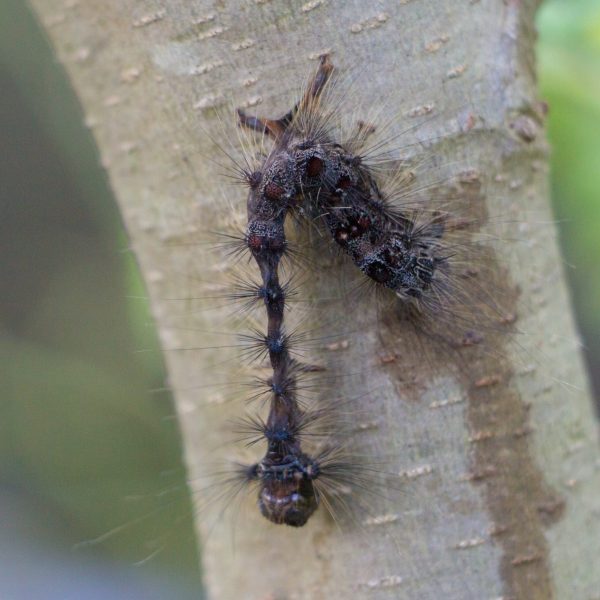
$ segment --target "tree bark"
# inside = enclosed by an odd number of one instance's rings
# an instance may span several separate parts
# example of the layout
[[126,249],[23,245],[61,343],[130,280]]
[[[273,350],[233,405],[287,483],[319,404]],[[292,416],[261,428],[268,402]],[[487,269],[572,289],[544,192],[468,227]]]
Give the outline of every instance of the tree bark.
[[[204,132],[217,136],[215,110],[225,119],[219,126],[227,138],[237,139],[232,107],[259,104],[257,111],[270,117],[286,111],[313,58],[327,50],[341,73],[359,73],[354,87],[357,106],[368,106],[385,97],[384,111],[410,117],[433,106],[440,115],[468,101],[475,118],[468,128],[473,176],[482,186],[490,215],[510,215],[509,238],[526,238],[526,243],[504,240],[497,250],[510,275],[497,285],[509,293],[519,288],[519,351],[511,350],[506,359],[474,349],[469,357],[474,369],[466,377],[451,369],[433,369],[429,361],[408,362],[396,327],[383,324],[366,297],[358,300],[356,332],[335,367],[349,373],[368,363],[372,373],[363,381],[339,382],[339,390],[353,397],[368,397],[375,419],[386,423],[364,432],[364,443],[394,457],[396,468],[404,473],[405,494],[385,501],[380,515],[394,515],[394,522],[340,532],[322,513],[301,530],[271,526],[253,510],[243,511],[233,522],[198,517],[205,580],[210,598],[449,598],[590,599],[600,597],[600,457],[595,419],[584,376],[552,226],[527,227],[529,213],[550,222],[542,104],[537,101],[533,52],[535,0],[398,2],[238,0],[137,1],[31,0],[81,101],[88,125],[92,128],[149,291],[181,423],[190,482],[205,481],[214,457],[223,455],[223,424],[241,409],[219,401],[214,388],[201,388],[215,379],[215,369],[230,370],[229,380],[239,378],[235,349],[225,347],[209,352],[170,352],[169,347],[222,346],[212,323],[229,322],[210,300],[195,300],[184,319],[175,297],[206,298],[225,275],[205,244],[194,243],[203,232],[225,228],[223,205],[244,211],[244,194],[215,174],[213,142]],[[427,136],[447,135],[436,151],[443,161],[452,161],[464,138],[438,119],[429,122]],[[542,356],[542,368],[524,368],[522,354]],[[376,361],[383,347],[395,351],[394,361]]]

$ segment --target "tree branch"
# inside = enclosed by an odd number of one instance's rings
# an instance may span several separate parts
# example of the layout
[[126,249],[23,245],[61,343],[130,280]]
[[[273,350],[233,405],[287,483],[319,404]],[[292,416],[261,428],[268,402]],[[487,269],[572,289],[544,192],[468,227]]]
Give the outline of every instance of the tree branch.
[[[406,494],[389,501],[380,513],[399,516],[393,525],[366,527],[342,533],[322,515],[298,531],[269,525],[253,510],[235,521],[235,551],[231,551],[231,523],[199,519],[206,583],[213,598],[319,597],[476,598],[592,598],[600,588],[600,511],[597,431],[583,373],[552,227],[525,228],[528,213],[549,221],[546,152],[532,64],[534,1],[460,2],[453,0],[385,2],[372,6],[364,2],[192,1],[162,2],[32,0],[34,6],[72,80],[98,144],[143,273],[164,347],[222,345],[222,339],[208,332],[221,317],[208,300],[182,322],[174,297],[204,298],[222,276],[203,245],[191,243],[203,231],[224,229],[223,205],[243,211],[243,194],[224,186],[213,163],[214,143],[204,132],[215,131],[215,109],[227,120],[217,127],[236,140],[232,107],[261,102],[260,114],[281,115],[307,71],[310,58],[328,49],[340,73],[356,73],[356,106],[370,106],[385,97],[383,122],[393,114],[412,115],[433,106],[442,115],[467,102],[476,120],[467,126],[474,181],[483,187],[490,215],[509,215],[508,236],[526,238],[526,243],[503,241],[497,252],[510,273],[498,278],[496,292],[511,294],[520,288],[519,321],[521,353],[471,351],[468,374],[415,358],[396,325],[383,323],[367,297],[358,300],[356,332],[337,364],[344,373],[369,362],[374,374],[361,383],[341,381],[338,392],[369,399],[375,417],[387,425],[365,433],[365,444],[394,457],[405,474]],[[222,447],[222,425],[240,408],[218,403],[200,387],[213,380],[215,367],[231,369],[229,380],[237,378],[235,349],[222,347],[213,353],[165,352],[171,382],[174,386],[191,481],[207,475],[214,448]],[[435,147],[442,160],[453,161],[466,141],[456,132]],[[538,353],[542,348],[543,368],[524,369],[519,355]],[[429,138],[447,134],[447,124],[435,119],[425,127]],[[396,360],[385,364],[373,360],[383,348],[394,350]],[[319,280],[320,294],[330,284]]]

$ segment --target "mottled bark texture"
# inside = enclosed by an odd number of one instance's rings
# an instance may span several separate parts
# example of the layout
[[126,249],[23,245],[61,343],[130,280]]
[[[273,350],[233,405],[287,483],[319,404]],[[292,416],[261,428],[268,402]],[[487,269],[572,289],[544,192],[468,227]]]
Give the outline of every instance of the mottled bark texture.
[[[235,349],[212,331],[234,324],[209,297],[229,265],[216,265],[203,236],[209,230],[223,230],[235,212],[244,213],[244,192],[226,184],[210,158],[223,162],[205,131],[220,139],[237,137],[232,108],[247,105],[268,116],[286,111],[313,58],[327,49],[340,73],[352,73],[357,106],[382,105],[382,120],[400,114],[408,127],[416,114],[452,115],[456,107],[469,105],[469,121],[454,129],[444,117],[426,121],[419,136],[444,140],[428,144],[444,163],[459,159],[470,164],[470,180],[490,216],[490,235],[498,235],[498,222],[505,223],[492,260],[508,267],[498,271],[495,294],[513,295],[519,335],[501,350],[466,349],[459,368],[429,348],[427,361],[404,343],[401,327],[375,309],[367,293],[353,299],[350,343],[339,345],[335,368],[348,374],[365,368],[365,377],[336,379],[336,393],[360,399],[371,419],[363,416],[361,446],[389,459],[390,469],[402,473],[403,492],[386,494],[377,508],[379,518],[341,532],[322,512],[301,530],[271,526],[249,505],[235,514],[199,513],[197,528],[202,543],[205,582],[211,598],[448,598],[591,599],[600,595],[600,480],[597,429],[584,377],[548,204],[546,145],[543,130],[544,108],[536,96],[533,21],[535,0],[385,0],[374,3],[355,0],[96,1],[31,0],[80,99],[89,125],[95,136],[147,285],[164,347],[221,346],[211,351],[165,351],[181,424],[191,482],[204,481],[215,459],[227,455],[223,441],[226,418],[240,414],[242,403],[219,403],[219,389],[206,383],[240,379]],[[318,293],[326,296],[332,277],[313,277]],[[168,298],[197,298],[186,305]],[[409,144],[416,132],[409,131],[401,144]]]

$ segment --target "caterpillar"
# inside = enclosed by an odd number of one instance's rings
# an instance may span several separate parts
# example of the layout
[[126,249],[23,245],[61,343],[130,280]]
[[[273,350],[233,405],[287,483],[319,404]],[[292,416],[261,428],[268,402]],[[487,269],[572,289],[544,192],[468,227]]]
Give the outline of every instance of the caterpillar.
[[[268,327],[262,322],[237,338],[244,357],[257,359],[260,368],[268,358],[268,376],[259,378],[257,395],[266,400],[267,418],[256,415],[236,420],[239,439],[254,448],[263,443],[267,448],[261,459],[228,468],[223,478],[208,470],[210,486],[193,487],[202,519],[206,506],[224,508],[242,491],[256,492],[259,510],[271,523],[303,527],[321,505],[338,521],[338,511],[351,514],[357,506],[363,516],[351,522],[363,524],[365,508],[371,523],[394,523],[398,516],[379,513],[371,507],[372,500],[385,493],[377,481],[389,475],[385,457],[378,455],[364,459],[348,449],[346,437],[353,429],[343,419],[369,423],[369,419],[356,417],[356,404],[364,404],[363,417],[377,406],[375,395],[352,400],[331,392],[337,381],[358,375],[337,369],[337,365],[327,365],[331,375],[324,376],[320,362],[299,360],[297,350],[307,338],[289,327],[288,307],[295,293],[294,277],[286,279],[282,272],[288,260],[294,268],[299,254],[285,231],[295,221],[300,232],[309,233],[310,254],[320,253],[322,244],[340,253],[326,277],[343,280],[353,270],[359,283],[353,284],[349,293],[367,297],[383,308],[379,326],[398,333],[399,344],[389,351],[382,345],[382,362],[394,361],[399,350],[416,361],[429,359],[428,352],[447,352],[480,345],[485,334],[510,329],[511,316],[504,298],[494,298],[487,292],[486,250],[475,238],[481,223],[486,220],[476,179],[468,170],[459,171],[455,182],[449,176],[425,185],[414,173],[412,161],[382,150],[387,142],[395,151],[397,136],[381,141],[370,121],[360,119],[345,138],[335,123],[340,113],[330,57],[324,54],[295,106],[279,119],[258,118],[238,109],[238,124],[272,146],[268,152],[233,165],[234,174],[248,188],[247,224],[241,236],[226,234],[228,251],[249,253],[252,263],[240,265],[242,271],[232,290],[211,297],[243,302],[242,319],[230,316],[231,324],[247,326],[246,307],[265,308]],[[307,378],[317,378],[321,383],[316,404],[306,404],[300,396]],[[342,344],[352,327],[339,320],[334,327]],[[309,276],[322,276],[319,265],[307,264],[302,267]],[[257,265],[261,282],[254,282],[248,271]],[[204,350],[218,356],[218,348],[208,346],[181,350]],[[399,486],[398,467],[391,467],[395,480],[390,487]],[[207,384],[193,392],[199,396],[207,396]],[[315,343],[322,346],[329,340],[312,335]],[[432,173],[439,174],[445,167],[434,163]],[[341,304],[351,313],[353,300]],[[229,380],[226,385],[239,388],[239,382]],[[393,456],[393,464],[402,463],[402,457]]]
[[[284,226],[289,216],[310,221],[329,234],[331,240],[375,286],[393,291],[409,318],[408,322],[423,329],[436,322],[458,321],[454,325],[465,332],[461,344],[477,343],[477,336],[467,328],[466,320],[473,317],[473,291],[480,285],[472,273],[470,286],[455,281],[457,256],[463,251],[447,239],[458,225],[440,210],[401,204],[381,190],[376,176],[362,152],[374,127],[360,120],[352,138],[345,141],[336,141],[329,112],[322,97],[334,71],[330,58],[326,53],[305,88],[304,97],[279,119],[258,118],[238,108],[239,125],[272,139],[272,148],[256,169],[239,168],[248,188],[246,232],[238,241],[249,251],[260,271],[261,283],[242,290],[235,295],[263,301],[267,315],[266,334],[257,333],[245,338],[258,356],[268,356],[273,375],[263,382],[270,396],[267,420],[249,419],[245,428],[266,439],[267,451],[260,461],[241,469],[242,480],[259,483],[258,504],[263,516],[274,523],[298,527],[304,525],[317,508],[324,493],[351,481],[353,466],[342,459],[331,457],[327,448],[321,455],[311,456],[302,449],[302,434],[323,412],[303,411],[297,400],[297,382],[308,368],[291,356],[292,336],[286,333],[284,319],[288,287],[280,283],[279,266],[289,247]],[[481,305],[502,316],[496,304],[487,299]]]

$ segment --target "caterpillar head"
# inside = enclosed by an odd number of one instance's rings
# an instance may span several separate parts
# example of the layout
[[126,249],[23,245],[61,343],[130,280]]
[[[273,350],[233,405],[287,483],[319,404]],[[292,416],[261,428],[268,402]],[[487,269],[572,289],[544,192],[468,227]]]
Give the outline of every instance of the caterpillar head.
[[302,527],[318,507],[318,502],[312,481],[303,478],[284,482],[267,482],[260,488],[258,503],[262,515],[275,524],[285,524],[295,527]]
[[318,498],[313,481],[319,474],[319,468],[317,462],[303,454],[297,456],[291,455],[275,462],[265,459],[255,467],[254,478],[259,479],[262,483],[259,493],[258,504],[262,515],[275,524],[285,524],[295,527],[303,526],[318,507]]

